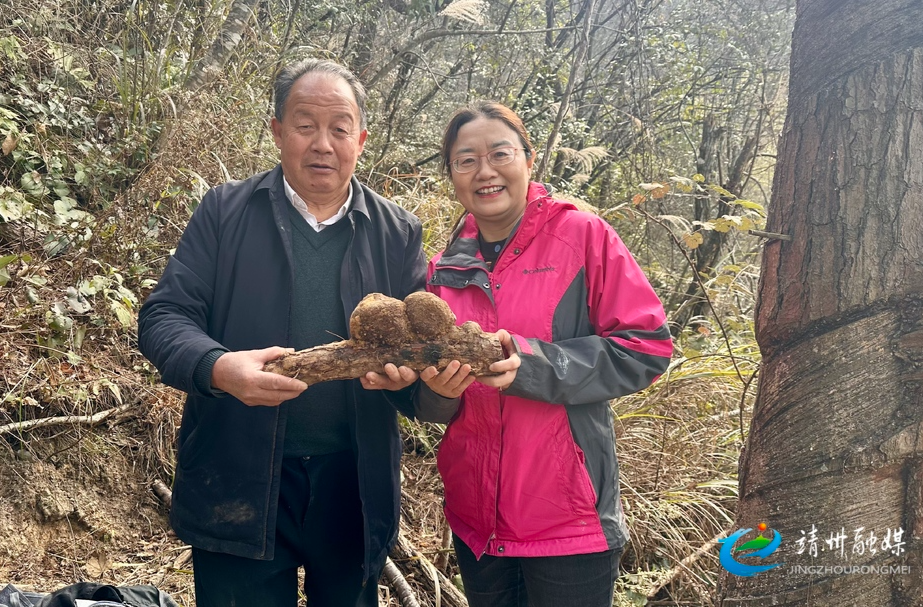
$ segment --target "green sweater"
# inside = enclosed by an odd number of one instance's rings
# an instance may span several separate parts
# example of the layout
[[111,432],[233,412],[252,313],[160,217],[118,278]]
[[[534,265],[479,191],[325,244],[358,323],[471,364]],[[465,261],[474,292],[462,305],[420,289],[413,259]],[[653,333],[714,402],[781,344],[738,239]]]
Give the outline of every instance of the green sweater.
[[[348,327],[340,294],[340,275],[342,263],[351,235],[350,222],[347,216],[317,233],[293,207],[289,206],[291,212],[294,277],[293,299],[290,315],[290,328],[291,346],[299,350],[348,338]],[[345,393],[347,381],[330,381],[311,386],[297,398],[283,404],[287,415],[284,450],[285,457],[319,455],[352,449],[352,439],[347,415]]]

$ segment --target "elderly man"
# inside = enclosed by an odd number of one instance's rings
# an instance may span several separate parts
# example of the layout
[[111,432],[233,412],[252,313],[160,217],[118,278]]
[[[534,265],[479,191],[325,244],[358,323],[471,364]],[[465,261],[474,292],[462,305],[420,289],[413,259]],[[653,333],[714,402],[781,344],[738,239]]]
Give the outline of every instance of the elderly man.
[[340,339],[348,333],[348,317],[363,296],[375,291],[400,299],[424,287],[425,267],[420,220],[360,184],[353,174],[366,137],[365,91],[354,75],[338,64],[310,59],[284,69],[275,81],[275,114],[271,127],[282,161],[273,170],[211,189],[194,213],[161,280],[139,313],[139,348],[161,370],[163,382],[188,393],[179,438],[171,522],[178,536],[192,545],[197,607],[294,607],[298,601],[297,567],[305,567],[305,592],[311,607],[377,606],[377,579],[398,532],[400,443],[395,410],[413,414],[414,371],[388,364],[385,376],[371,373],[360,381],[327,382],[309,387],[297,380],[263,372],[262,365],[292,348],[301,349]]

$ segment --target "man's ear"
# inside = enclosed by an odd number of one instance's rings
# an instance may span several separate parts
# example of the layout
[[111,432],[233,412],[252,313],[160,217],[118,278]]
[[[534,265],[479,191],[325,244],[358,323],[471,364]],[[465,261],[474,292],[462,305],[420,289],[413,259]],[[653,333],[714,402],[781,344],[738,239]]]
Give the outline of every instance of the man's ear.
[[276,147],[281,149],[282,145],[282,123],[272,116],[271,123],[271,127]]
[[359,149],[360,155],[364,148],[364,144],[367,138],[368,134],[367,129],[363,129],[360,133],[358,139],[359,145]]

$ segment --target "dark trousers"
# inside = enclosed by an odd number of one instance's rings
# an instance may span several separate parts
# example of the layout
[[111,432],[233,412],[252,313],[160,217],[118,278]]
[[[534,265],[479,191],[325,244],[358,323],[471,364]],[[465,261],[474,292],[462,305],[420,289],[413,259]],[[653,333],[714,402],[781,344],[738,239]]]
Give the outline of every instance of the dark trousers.
[[377,572],[363,585],[364,540],[362,508],[358,490],[357,468],[352,451],[301,458],[288,458],[283,461],[274,557],[270,562],[193,549],[193,564],[197,607],[296,607],[298,598],[297,568],[302,565],[305,570],[304,592],[311,607],[378,607]]
[[456,537],[453,540],[469,607],[611,607],[622,550],[612,550],[598,553],[550,557],[496,557],[485,554],[478,560],[467,545]]

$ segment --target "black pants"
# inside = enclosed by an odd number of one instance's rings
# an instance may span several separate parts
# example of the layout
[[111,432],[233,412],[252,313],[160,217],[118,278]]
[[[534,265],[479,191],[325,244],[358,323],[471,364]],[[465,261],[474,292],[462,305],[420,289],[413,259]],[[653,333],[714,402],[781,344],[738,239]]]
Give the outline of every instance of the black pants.
[[467,545],[456,537],[453,540],[469,607],[611,607],[613,602],[614,584],[618,574],[618,567],[622,550],[612,550],[598,553],[550,557],[499,557],[484,555],[478,560]]
[[377,571],[363,584],[364,538],[362,513],[356,465],[352,451],[326,455],[283,460],[274,559],[270,561],[255,560],[193,548],[193,563],[197,607],[296,607],[298,598],[297,574],[299,565],[305,568],[305,592],[310,607],[378,607]]

